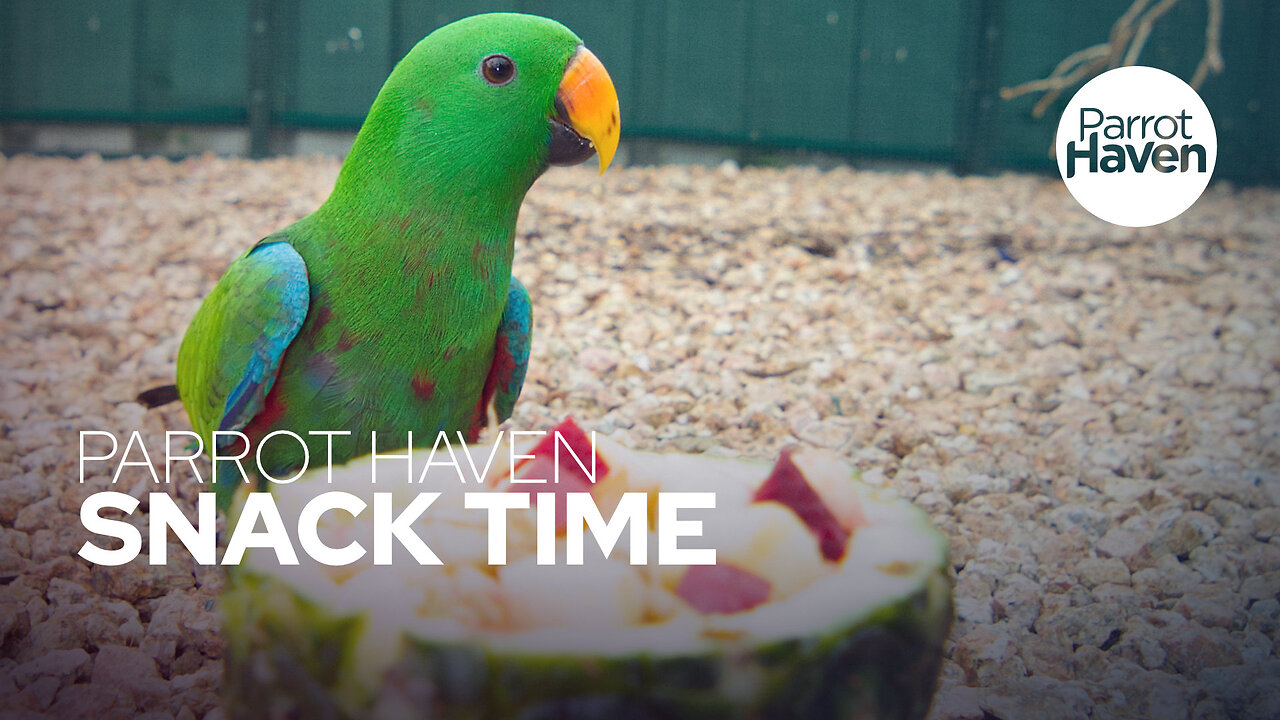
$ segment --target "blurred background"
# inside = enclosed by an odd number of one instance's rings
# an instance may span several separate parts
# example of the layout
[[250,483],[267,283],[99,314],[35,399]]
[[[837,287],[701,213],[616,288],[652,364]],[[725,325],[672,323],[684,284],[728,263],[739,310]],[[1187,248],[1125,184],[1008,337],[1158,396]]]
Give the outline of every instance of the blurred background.
[[1187,80],[1202,74],[1199,90],[1214,116],[1220,143],[1216,177],[1244,184],[1280,184],[1280,4],[1272,0],[809,0],[617,0],[607,3],[582,0],[360,0],[0,0],[0,150],[6,152],[186,155],[206,151],[235,155],[344,153],[383,80],[395,62],[420,38],[443,23],[478,12],[508,9],[554,17],[576,31],[608,67],[619,90],[624,118],[623,160],[634,164],[731,159],[746,163],[830,162],[942,164],[962,173],[1020,170],[1055,171],[1049,152],[1058,117],[1078,82],[1047,98],[1041,88],[1021,94],[1007,90],[1050,75],[1065,58],[1060,77],[1099,59],[1099,53],[1072,54],[1109,43],[1112,59],[1134,52],[1137,63],[1163,68]]

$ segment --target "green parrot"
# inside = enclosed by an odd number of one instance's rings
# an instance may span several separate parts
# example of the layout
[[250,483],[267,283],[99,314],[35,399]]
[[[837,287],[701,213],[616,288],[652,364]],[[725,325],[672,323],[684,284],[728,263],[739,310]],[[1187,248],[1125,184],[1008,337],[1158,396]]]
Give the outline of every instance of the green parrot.
[[[419,42],[395,67],[376,98],[326,202],[311,214],[263,239],[232,264],[198,309],[178,352],[176,385],[146,391],[139,399],[149,406],[180,398],[206,450],[214,447],[214,431],[241,431],[249,444],[231,434],[218,437],[220,456],[244,453],[246,469],[260,456],[263,470],[280,479],[306,464],[339,463],[369,452],[374,431],[379,454],[415,445],[433,445],[440,431],[474,440],[488,422],[508,419],[522,387],[529,356],[532,311],[526,290],[511,274],[517,214],[526,192],[549,165],[576,164],[598,153],[601,174],[608,167],[620,135],[618,95],[605,69],[575,34],[557,22],[536,16],[503,13],[473,16],[440,28]],[[220,506],[226,508],[242,479],[234,467],[216,485]],[[276,431],[288,431],[304,439],[305,445]]]

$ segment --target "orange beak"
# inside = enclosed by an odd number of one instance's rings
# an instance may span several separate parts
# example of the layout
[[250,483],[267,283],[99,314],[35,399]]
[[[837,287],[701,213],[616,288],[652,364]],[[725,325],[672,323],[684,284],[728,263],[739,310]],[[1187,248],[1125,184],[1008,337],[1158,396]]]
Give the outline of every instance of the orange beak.
[[620,136],[620,110],[616,91],[607,71],[597,57],[584,46],[580,46],[568,64],[557,92],[557,105],[562,107],[573,130],[591,142],[599,158],[599,166],[601,175],[607,169],[616,151]]

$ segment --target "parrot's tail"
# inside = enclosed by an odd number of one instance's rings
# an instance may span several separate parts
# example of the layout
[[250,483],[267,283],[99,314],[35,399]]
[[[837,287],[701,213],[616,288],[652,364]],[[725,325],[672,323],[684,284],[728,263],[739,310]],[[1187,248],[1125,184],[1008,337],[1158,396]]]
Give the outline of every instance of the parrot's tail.
[[141,404],[148,408],[155,408],[179,400],[179,393],[176,385],[171,384],[152,388],[139,393],[136,399]]

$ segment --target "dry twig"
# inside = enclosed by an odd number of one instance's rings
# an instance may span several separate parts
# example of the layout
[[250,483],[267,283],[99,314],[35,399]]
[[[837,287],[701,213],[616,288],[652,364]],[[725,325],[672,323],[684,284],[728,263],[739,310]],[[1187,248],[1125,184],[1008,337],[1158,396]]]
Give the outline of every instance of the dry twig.
[[[1113,25],[1107,42],[1081,49],[1064,58],[1047,77],[1000,90],[1001,97],[1007,101],[1027,94],[1039,92],[1044,93],[1033,107],[1033,117],[1041,118],[1063,92],[1106,70],[1136,64],[1155,22],[1180,0],[1161,0],[1152,5],[1152,0],[1134,0],[1130,7]],[[1225,68],[1220,49],[1222,13],[1222,0],[1206,0],[1208,9],[1204,53],[1190,82],[1193,88],[1198,89],[1209,74],[1218,74]]]

